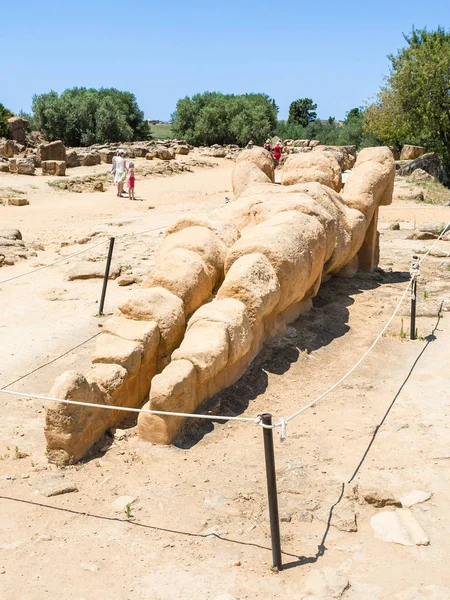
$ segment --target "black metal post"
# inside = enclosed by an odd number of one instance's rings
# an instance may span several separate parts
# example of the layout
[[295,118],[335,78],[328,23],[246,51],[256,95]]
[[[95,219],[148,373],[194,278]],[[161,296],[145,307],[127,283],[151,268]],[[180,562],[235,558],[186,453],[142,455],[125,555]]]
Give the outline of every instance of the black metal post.
[[[269,510],[271,535],[273,567],[276,567],[280,572],[282,569],[282,563],[279,520],[277,491],[275,465],[273,438],[273,430],[270,428],[263,428],[265,459]],[[268,425],[272,425],[272,415],[268,413],[261,414],[262,423]]]
[[110,237],[110,242],[107,260],[106,264],[102,291],[100,303],[99,308],[99,316],[102,316],[104,314],[103,312],[106,293],[111,263],[114,245],[115,239],[114,237]]
[[417,280],[414,276],[412,280],[411,291],[411,308],[410,331],[410,339],[415,341],[416,337],[416,307],[417,285]]

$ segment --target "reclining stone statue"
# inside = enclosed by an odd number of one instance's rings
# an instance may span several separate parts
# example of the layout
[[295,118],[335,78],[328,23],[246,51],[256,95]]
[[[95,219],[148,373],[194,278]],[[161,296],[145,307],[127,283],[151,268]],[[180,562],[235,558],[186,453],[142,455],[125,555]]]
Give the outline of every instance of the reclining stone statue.
[[[156,256],[155,265],[143,283],[104,325],[88,373],[67,372],[57,379],[50,393],[52,397],[119,406],[148,408],[159,411],[193,413],[205,400],[239,379],[269,337],[283,333],[287,324],[309,308],[322,282],[334,275],[352,277],[359,268],[370,271],[377,265],[379,246],[377,227],[379,205],[391,204],[395,170],[393,156],[388,148],[369,148],[361,151],[342,193],[341,169],[334,155],[326,151],[291,154],[283,166],[281,185],[275,184],[273,163],[270,153],[256,147],[240,153],[231,179],[236,200],[210,213],[183,217],[168,229]],[[124,412],[49,402],[46,408],[46,435],[49,459],[70,462],[79,461],[106,430],[124,419]],[[183,417],[139,413],[138,434],[141,440],[167,445],[177,438]]]

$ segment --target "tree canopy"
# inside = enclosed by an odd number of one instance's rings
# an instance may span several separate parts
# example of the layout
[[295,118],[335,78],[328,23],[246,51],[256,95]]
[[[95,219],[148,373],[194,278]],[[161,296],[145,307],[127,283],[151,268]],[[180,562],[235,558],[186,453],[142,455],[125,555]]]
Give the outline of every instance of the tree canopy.
[[300,125],[303,127],[307,127],[308,123],[312,121],[316,120],[317,116],[316,110],[317,108],[317,104],[313,103],[312,99],[308,98],[302,98],[292,102],[289,107],[289,111],[288,124],[295,124]]
[[410,35],[404,35],[406,46],[398,50],[397,54],[389,56],[391,64],[390,74],[378,95],[376,102],[368,107],[365,126],[367,131],[374,133],[386,144],[395,145],[410,143],[422,145],[440,154],[448,169],[450,165],[450,33],[439,26],[435,31],[413,29]]
[[8,120],[10,117],[14,116],[12,112],[7,109],[4,105],[0,103],[0,137],[6,137],[8,134],[9,129]]
[[142,111],[140,110],[135,97],[132,93],[118,90],[114,88],[104,89],[71,88],[66,90],[60,95],[53,91],[45,94],[33,96],[32,106],[33,114],[33,123],[44,135],[49,142],[60,138],[67,146],[86,146],[96,143],[116,142],[148,139],[150,135],[150,129]]
[[175,111],[172,116],[172,130],[175,135],[182,138],[195,145],[228,144],[237,144],[243,146],[252,138],[256,144],[262,144],[266,138],[271,136],[275,129],[277,121],[277,107],[274,101],[265,94],[228,95],[217,92],[207,92],[178,100]]

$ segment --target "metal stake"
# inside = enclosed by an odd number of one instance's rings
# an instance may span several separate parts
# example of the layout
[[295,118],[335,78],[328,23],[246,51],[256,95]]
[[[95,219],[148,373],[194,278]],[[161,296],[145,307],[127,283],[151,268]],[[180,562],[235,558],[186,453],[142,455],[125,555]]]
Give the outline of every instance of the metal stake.
[[[277,492],[274,451],[273,438],[273,430],[270,428],[263,428],[265,459],[269,510],[272,548],[272,555],[273,567],[276,567],[280,572],[282,569],[282,563],[279,520]],[[268,413],[261,414],[262,423],[268,425],[272,425],[272,415]]]
[[411,289],[411,308],[410,331],[410,339],[415,341],[416,337],[416,302],[417,286],[417,282],[416,277],[413,277]]
[[105,270],[103,285],[98,315],[101,316],[104,314],[103,312],[106,293],[109,276],[110,268],[112,257],[115,239],[114,237],[111,237]]
[[420,262],[418,256],[414,255],[412,264],[410,272],[412,278],[411,291],[411,307],[410,330],[410,339],[415,341],[416,337],[416,308],[417,286],[417,278],[420,274]]

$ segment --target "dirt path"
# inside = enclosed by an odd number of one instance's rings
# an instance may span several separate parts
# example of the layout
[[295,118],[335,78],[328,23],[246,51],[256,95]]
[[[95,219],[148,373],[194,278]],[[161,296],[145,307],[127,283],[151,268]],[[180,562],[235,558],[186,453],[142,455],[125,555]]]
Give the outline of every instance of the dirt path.
[[[106,438],[103,450],[91,460],[61,472],[79,491],[49,498],[38,492],[60,471],[44,459],[43,410],[39,402],[2,397],[3,418],[0,427],[0,595],[4,600],[54,598],[74,599],[213,600],[225,592],[236,598],[301,598],[307,574],[325,567],[336,569],[350,585],[342,595],[345,600],[367,599],[381,600],[410,587],[439,583],[450,588],[447,565],[450,547],[445,525],[450,514],[448,460],[450,321],[445,310],[438,319],[438,308],[450,302],[450,259],[430,257],[422,269],[418,300],[419,341],[402,340],[398,334],[408,327],[407,305],[365,363],[335,392],[289,425],[287,441],[275,438],[284,571],[272,574],[261,429],[249,423],[189,423],[176,447],[141,447],[131,418],[123,439]],[[384,224],[404,214],[401,231],[381,231],[382,272],[357,276],[353,280],[333,279],[322,288],[311,312],[294,323],[285,337],[272,340],[239,382],[215,398],[209,408],[222,414],[254,416],[268,409],[278,417],[290,414],[335,382],[362,354],[385,324],[406,284],[413,250],[431,243],[406,240],[414,215],[423,221],[444,220],[450,209],[402,204],[381,210]],[[0,289],[3,358],[0,378],[3,384],[98,332],[95,304],[101,285],[99,280],[67,281],[65,268],[57,267],[38,280],[25,278]],[[412,512],[430,539],[430,545],[407,547],[374,539],[369,519],[382,510],[354,500],[355,485],[391,491],[397,497],[418,488],[433,493],[431,500],[413,507]],[[211,205],[229,192],[229,166],[147,183],[162,188],[158,205],[151,213],[152,222],[161,223],[176,212]],[[83,367],[90,359],[89,343],[11,387],[47,393],[55,376],[68,368]],[[77,207],[70,205],[76,224],[59,235],[58,222],[46,223],[45,243],[90,233],[104,219],[93,205],[82,199],[86,218],[76,217]],[[117,257],[132,261],[132,272],[145,268],[159,237],[150,234],[138,249],[128,246]],[[111,310],[130,290],[111,281],[107,305]],[[120,496],[132,496],[131,517],[112,505]],[[33,261],[25,261],[14,267],[0,270],[0,275],[27,269]],[[42,231],[34,219],[21,228],[30,235]],[[129,218],[140,218],[148,224],[143,208],[132,208]],[[135,223],[108,227],[108,232],[131,231]],[[115,201],[112,218],[126,221]],[[439,242],[438,250],[450,251],[449,242]],[[38,261],[58,256],[47,251]],[[81,246],[63,247],[65,252]],[[102,204],[98,211],[111,209]]]

